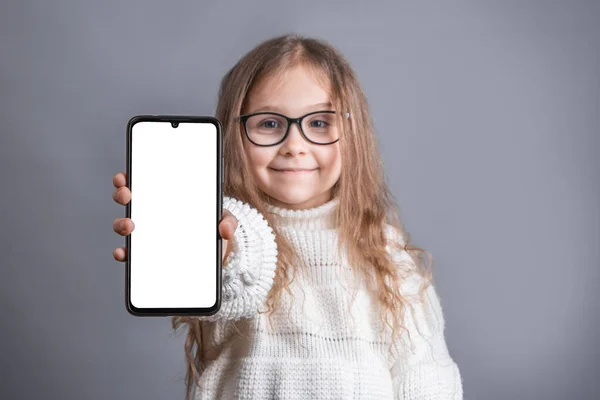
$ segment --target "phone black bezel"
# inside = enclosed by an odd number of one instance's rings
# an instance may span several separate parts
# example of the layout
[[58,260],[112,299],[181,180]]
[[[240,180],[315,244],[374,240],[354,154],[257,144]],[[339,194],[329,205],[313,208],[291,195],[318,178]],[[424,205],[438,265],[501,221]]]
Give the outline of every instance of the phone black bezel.
[[[138,115],[131,118],[127,124],[126,149],[127,188],[132,189],[131,182],[132,178],[131,171],[131,154],[132,128],[136,123],[143,122],[211,123],[215,125],[217,130],[217,202],[216,240],[216,250],[218,255],[222,255],[222,239],[218,227],[220,221],[222,217],[222,193],[223,175],[222,127],[221,123],[217,118],[209,116],[160,115]],[[131,235],[126,235],[127,254],[125,288],[125,303],[127,311],[134,316],[210,316],[215,314],[220,310],[222,293],[222,256],[217,256],[217,267],[216,302],[213,306],[205,308],[139,308],[131,305]],[[126,217],[131,219],[131,200],[126,206]]]

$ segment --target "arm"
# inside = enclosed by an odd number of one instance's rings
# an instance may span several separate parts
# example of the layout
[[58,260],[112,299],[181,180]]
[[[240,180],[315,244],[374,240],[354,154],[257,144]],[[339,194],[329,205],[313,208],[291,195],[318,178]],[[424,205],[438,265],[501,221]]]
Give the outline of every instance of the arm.
[[229,210],[238,220],[238,225],[233,238],[230,243],[232,250],[223,263],[223,281],[222,302],[220,310],[212,316],[199,317],[199,319],[208,321],[229,320],[252,317],[262,309],[273,283],[277,259],[277,248],[273,231],[262,215],[249,205],[231,197],[223,197],[223,207]]
[[[418,293],[423,277],[415,271],[403,281],[400,290],[414,309],[414,315],[410,305],[406,307],[403,321],[410,334],[402,330],[401,337],[392,346],[392,360],[391,373],[394,391],[394,399],[399,400],[463,400],[463,390],[461,373],[457,365],[450,355],[444,335],[445,321],[440,301],[435,287],[432,283],[425,291],[424,302],[420,302]],[[412,257],[405,251],[391,254],[396,262],[406,261],[413,264]],[[388,227],[388,233],[396,240],[403,240],[397,231]]]
[[408,337],[404,337],[400,342],[395,344],[395,360],[391,368],[391,372],[396,400],[463,400],[462,378],[458,366],[450,356],[444,336],[445,323],[439,299],[434,286],[430,285],[426,290],[425,303],[414,304],[415,317],[413,317],[410,307],[406,309],[405,324],[410,333],[412,343],[408,341]]

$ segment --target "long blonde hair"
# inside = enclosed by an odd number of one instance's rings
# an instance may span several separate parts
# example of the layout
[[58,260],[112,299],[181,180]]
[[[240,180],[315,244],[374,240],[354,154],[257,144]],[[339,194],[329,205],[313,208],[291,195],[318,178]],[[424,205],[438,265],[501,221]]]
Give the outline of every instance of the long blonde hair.
[[[425,250],[409,245],[409,236],[403,227],[398,208],[387,183],[365,95],[352,68],[338,50],[323,40],[288,34],[264,41],[240,59],[221,80],[216,116],[223,126],[224,176],[224,195],[233,197],[249,204],[263,214],[275,233],[278,250],[278,261],[273,286],[266,300],[267,314],[272,315],[284,289],[290,294],[289,286],[293,281],[296,271],[303,263],[292,245],[280,234],[267,208],[269,199],[257,186],[254,180],[244,178],[252,175],[244,149],[240,122],[236,119],[244,110],[249,92],[267,78],[281,76],[286,70],[301,65],[311,69],[327,80],[333,105],[341,128],[339,144],[342,157],[341,179],[332,187],[334,197],[338,197],[337,219],[339,223],[339,250],[344,246],[350,264],[366,277],[370,277],[376,285],[377,297],[381,306],[381,320],[393,330],[392,341],[399,336],[401,330],[406,330],[403,321],[407,302],[399,289],[401,280],[415,271],[423,277],[419,292],[421,298],[432,281],[432,271],[426,268],[421,256],[425,254],[432,264],[432,256]],[[186,376],[187,396],[189,400],[194,378],[197,383],[203,367],[202,347],[202,321],[192,317],[172,317],[173,330],[185,323],[189,328],[185,349],[188,365]],[[388,244],[393,252],[406,251],[414,262],[403,264],[392,259]],[[385,225],[394,229],[396,240],[390,241]],[[350,112],[350,118],[346,118],[346,112]]]

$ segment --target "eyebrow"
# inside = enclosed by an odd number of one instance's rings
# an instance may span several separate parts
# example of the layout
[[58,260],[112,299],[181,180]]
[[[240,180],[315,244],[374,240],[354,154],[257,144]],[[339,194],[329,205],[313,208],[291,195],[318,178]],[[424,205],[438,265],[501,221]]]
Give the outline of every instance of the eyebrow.
[[[247,112],[251,113],[264,112],[271,111],[278,112],[283,114],[283,110],[277,106],[266,105],[252,111]],[[316,104],[306,107],[306,109],[314,108],[317,109],[321,109],[321,107],[324,107],[329,108],[333,105],[329,102],[325,102],[327,103],[322,103]]]

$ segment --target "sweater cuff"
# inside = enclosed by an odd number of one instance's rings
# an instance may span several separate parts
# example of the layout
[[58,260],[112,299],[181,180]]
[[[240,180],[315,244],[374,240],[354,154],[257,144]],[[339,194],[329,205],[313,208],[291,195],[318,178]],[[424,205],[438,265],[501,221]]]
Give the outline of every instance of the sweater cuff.
[[424,363],[413,366],[397,379],[395,398],[397,400],[463,400],[463,393],[462,380],[458,366],[453,360],[447,359],[445,363],[441,363],[434,361]]
[[238,225],[233,238],[230,241],[231,251],[223,263],[222,300],[220,310],[214,315],[200,318],[207,321],[226,320],[231,320],[251,317],[257,314],[265,304],[267,296],[273,284],[277,260],[277,247],[273,230],[268,224],[264,216],[251,206],[234,198],[223,196],[223,208],[228,210],[238,219]]

